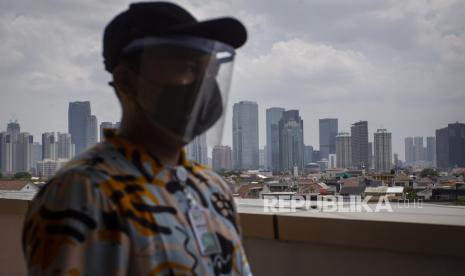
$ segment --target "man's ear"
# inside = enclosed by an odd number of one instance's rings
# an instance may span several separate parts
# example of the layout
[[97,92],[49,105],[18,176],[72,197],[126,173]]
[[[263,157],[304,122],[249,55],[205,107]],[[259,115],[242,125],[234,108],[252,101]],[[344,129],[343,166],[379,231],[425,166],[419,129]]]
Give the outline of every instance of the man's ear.
[[113,78],[113,85],[120,98],[122,99],[134,97],[137,95],[137,77],[135,73],[131,70],[129,68],[126,64],[118,64],[112,72]]

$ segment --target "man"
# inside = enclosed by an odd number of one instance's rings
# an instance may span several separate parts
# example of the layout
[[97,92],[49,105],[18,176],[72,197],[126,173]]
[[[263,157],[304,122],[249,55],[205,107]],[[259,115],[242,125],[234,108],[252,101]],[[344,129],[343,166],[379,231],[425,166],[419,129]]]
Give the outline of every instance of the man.
[[181,7],[170,3],[157,2],[133,4],[109,23],[104,33],[103,52],[105,67],[113,76],[112,84],[122,105],[123,115],[120,132],[105,131],[106,140],[71,161],[53,177],[32,202],[25,221],[23,233],[23,246],[30,275],[168,275],[177,274],[190,275],[251,274],[240,238],[239,224],[232,196],[225,182],[209,169],[185,158],[183,147],[196,136],[217,125],[224,107],[235,48],[242,46],[246,40],[246,30],[238,20],[227,18],[199,22]]

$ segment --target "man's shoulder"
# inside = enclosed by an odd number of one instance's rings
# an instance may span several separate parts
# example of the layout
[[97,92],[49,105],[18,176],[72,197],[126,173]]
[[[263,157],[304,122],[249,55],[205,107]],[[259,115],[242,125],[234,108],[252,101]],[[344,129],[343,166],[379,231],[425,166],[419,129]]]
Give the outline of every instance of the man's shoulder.
[[204,180],[214,185],[222,191],[223,193],[230,194],[232,193],[232,187],[226,182],[224,178],[217,173],[211,168],[207,166],[198,163],[194,161],[192,161],[192,172],[199,177],[204,178]]

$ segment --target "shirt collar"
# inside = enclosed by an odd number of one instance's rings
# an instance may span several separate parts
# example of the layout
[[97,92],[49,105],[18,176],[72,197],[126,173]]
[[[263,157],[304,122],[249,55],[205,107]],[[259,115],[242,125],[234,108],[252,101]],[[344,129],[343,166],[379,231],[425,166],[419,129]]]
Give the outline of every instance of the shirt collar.
[[[128,140],[122,136],[118,135],[114,129],[104,129],[104,133],[105,141],[110,143],[128,159],[130,160],[132,155],[133,155],[134,151],[138,151],[141,156],[141,161],[151,163],[152,167],[160,169],[164,167],[157,157],[150,154],[141,146],[133,143]],[[186,168],[192,168],[193,165],[191,161],[187,159],[185,150],[182,149],[178,163],[178,166],[182,166]]]

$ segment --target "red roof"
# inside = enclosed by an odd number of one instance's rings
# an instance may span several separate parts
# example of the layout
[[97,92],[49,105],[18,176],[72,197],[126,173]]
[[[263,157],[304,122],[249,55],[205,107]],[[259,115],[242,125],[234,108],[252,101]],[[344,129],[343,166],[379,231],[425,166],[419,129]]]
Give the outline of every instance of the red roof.
[[30,182],[27,180],[0,180],[0,190],[18,191],[20,190]]

